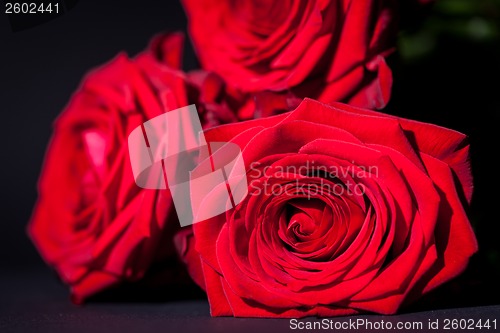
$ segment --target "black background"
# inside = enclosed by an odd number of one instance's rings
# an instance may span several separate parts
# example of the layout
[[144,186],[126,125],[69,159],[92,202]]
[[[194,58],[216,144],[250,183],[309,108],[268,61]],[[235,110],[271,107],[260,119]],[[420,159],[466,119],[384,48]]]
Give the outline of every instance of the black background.
[[[42,264],[25,233],[25,226],[30,217],[36,197],[36,184],[51,131],[51,124],[66,105],[71,95],[77,88],[86,72],[109,61],[123,50],[132,57],[145,49],[153,36],[164,31],[185,30],[186,18],[180,3],[176,1],[122,1],[118,2],[85,0],[79,2],[75,8],[50,22],[20,32],[12,32],[2,4],[0,19],[0,106],[2,130],[0,130],[1,167],[1,200],[0,261],[3,266],[23,267]],[[184,60],[186,69],[196,67],[194,52],[188,46]]]
[[[163,31],[186,30],[186,17],[178,1],[112,1],[81,0],[72,10],[49,22],[23,31],[12,32],[3,7],[0,16],[0,194],[0,275],[29,273],[41,279],[32,279],[30,288],[37,288],[37,281],[45,281],[50,271],[43,263],[24,232],[36,198],[36,184],[51,131],[52,122],[64,107],[87,71],[110,60],[122,49],[132,56],[144,49],[152,36]],[[498,163],[500,123],[500,39],[487,42],[480,42],[444,35],[439,37],[438,43],[431,56],[412,62],[401,61],[397,55],[391,58],[395,74],[394,94],[387,112],[456,129],[470,136],[475,190],[470,216],[479,241],[480,251],[473,259],[465,274],[427,298],[435,302],[433,307],[474,306],[499,303],[500,260],[498,175],[500,170]],[[184,69],[196,68],[197,64],[191,45],[186,45]],[[417,305],[417,309],[425,306],[425,300]]]

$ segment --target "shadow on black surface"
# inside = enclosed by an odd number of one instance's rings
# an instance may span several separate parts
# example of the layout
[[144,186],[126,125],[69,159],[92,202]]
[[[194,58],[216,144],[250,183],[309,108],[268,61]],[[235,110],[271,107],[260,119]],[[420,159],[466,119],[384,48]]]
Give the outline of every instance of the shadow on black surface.
[[[289,319],[227,318],[211,318],[207,300],[172,300],[157,303],[143,302],[107,302],[105,297],[98,301],[89,302],[82,306],[77,306],[70,303],[66,287],[59,283],[45,270],[3,272],[0,276],[1,297],[0,302],[0,329],[1,333],[14,332],[123,332],[235,332],[286,332],[291,330],[292,325]],[[500,306],[457,308],[438,310],[430,310],[433,306],[410,313],[406,312],[393,316],[363,315],[325,319],[331,325],[348,324],[352,322],[389,323],[395,327],[396,323],[421,324],[423,329],[400,330],[393,329],[397,332],[425,331],[429,322],[439,322],[441,327],[433,332],[451,331],[442,329],[445,319],[495,320],[500,317]],[[385,330],[370,330],[365,327],[341,329],[342,332],[365,332]],[[300,322],[321,325],[323,319],[304,318]]]

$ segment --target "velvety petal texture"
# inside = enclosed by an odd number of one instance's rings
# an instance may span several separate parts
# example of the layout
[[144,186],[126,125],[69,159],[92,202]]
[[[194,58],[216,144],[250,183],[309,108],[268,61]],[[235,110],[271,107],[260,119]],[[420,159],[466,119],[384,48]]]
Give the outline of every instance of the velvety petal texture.
[[[314,0],[310,1],[292,0],[277,1],[231,0],[183,0],[189,23],[190,34],[203,68],[216,73],[230,86],[250,95],[265,91],[272,91],[279,95],[288,94],[301,98],[310,97],[323,102],[343,101],[353,105],[374,109],[382,109],[391,97],[392,73],[385,59],[394,49],[397,32],[398,2],[394,0]],[[274,112],[293,109],[296,105],[285,108],[274,105]]]
[[248,178],[248,197],[234,209],[211,219],[194,225],[194,239],[190,239],[199,255],[185,250],[185,260],[196,281],[204,280],[213,316],[260,317],[334,316],[366,312],[393,314],[406,304],[461,273],[477,249],[476,239],[464,209],[470,200],[472,188],[467,139],[463,134],[434,125],[412,121],[338,103],[328,105],[306,98],[294,111],[273,117],[216,127],[206,132],[207,141],[232,142],[241,147]]

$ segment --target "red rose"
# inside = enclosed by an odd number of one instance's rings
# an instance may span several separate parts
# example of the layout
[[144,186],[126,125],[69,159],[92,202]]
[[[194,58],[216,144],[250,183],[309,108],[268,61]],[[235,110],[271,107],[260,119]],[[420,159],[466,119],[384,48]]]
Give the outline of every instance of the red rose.
[[[223,215],[194,225],[196,249],[199,253],[212,316],[271,317],[334,316],[365,312],[393,314],[402,306],[462,272],[477,247],[475,238],[464,209],[472,195],[472,180],[468,158],[469,147],[463,134],[440,127],[356,108],[338,103],[330,106],[306,98],[295,111],[274,117],[216,127],[206,132],[207,141],[232,142],[240,145],[247,169],[249,195],[239,206]],[[195,273],[199,260],[186,259]]]
[[396,13],[397,2],[393,0],[347,0],[335,1],[329,0],[307,1],[253,1],[183,0],[189,22],[190,34],[203,67],[220,75],[228,85],[249,94],[268,90],[289,93],[301,97],[312,97],[324,102],[343,101],[353,105],[370,108],[383,108],[391,96],[392,74],[384,58],[394,50],[396,33]]
[[89,74],[62,114],[57,120],[39,184],[39,198],[29,228],[29,233],[45,261],[56,269],[63,281],[70,285],[73,299],[78,302],[123,280],[132,281],[140,279],[152,264],[166,261],[175,262],[174,235],[180,229],[169,190],[143,190],[135,184],[131,169],[127,138],[131,131],[144,122],[165,112],[197,102],[204,126],[231,121],[235,118],[223,98],[223,88],[216,76],[201,72],[186,74],[180,71],[183,41],[182,35],[172,34],[156,38],[149,49],[132,60],[121,54],[109,63]]

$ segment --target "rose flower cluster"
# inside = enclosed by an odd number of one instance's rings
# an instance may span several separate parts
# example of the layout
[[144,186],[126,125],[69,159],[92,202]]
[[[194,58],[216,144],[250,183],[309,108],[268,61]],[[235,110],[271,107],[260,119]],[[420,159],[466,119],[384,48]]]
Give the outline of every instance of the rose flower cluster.
[[[466,136],[453,130],[381,113],[391,97],[392,73],[386,58],[395,51],[399,12],[397,0],[292,0],[280,1],[184,0],[190,36],[202,68],[188,72],[182,70],[184,34],[170,33],[155,37],[146,50],[132,58],[122,54],[89,73],[56,122],[39,183],[39,198],[27,231],[43,258],[70,288],[72,300],[78,304],[105,290],[144,279],[154,265],[173,272],[162,281],[168,286],[176,272],[184,271],[206,292],[212,316],[263,317],[339,316],[368,312],[390,315],[462,272],[478,246],[466,213],[473,187]],[[247,172],[248,195],[237,207],[209,219],[181,229],[169,189],[148,190],[137,186],[132,173],[127,138],[131,131],[150,119],[190,104],[196,105],[207,142],[232,142],[240,147]]]

